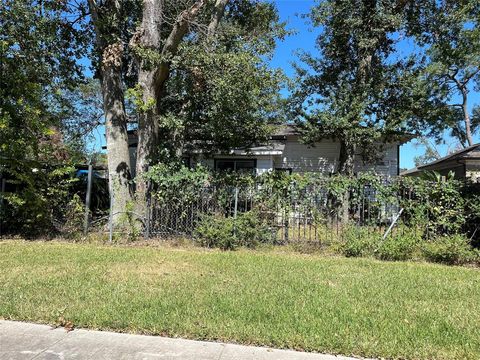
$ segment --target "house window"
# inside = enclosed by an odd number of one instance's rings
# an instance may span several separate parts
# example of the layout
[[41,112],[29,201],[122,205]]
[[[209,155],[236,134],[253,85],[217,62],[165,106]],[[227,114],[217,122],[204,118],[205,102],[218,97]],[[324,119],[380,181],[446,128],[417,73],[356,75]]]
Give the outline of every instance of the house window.
[[256,159],[215,159],[215,169],[221,171],[233,171],[246,172],[255,173],[256,167]]

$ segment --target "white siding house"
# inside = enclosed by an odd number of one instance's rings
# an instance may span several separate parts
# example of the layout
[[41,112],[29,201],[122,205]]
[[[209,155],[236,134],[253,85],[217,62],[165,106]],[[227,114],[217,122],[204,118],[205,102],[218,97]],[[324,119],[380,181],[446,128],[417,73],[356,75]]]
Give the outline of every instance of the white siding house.
[[[259,175],[272,170],[282,170],[299,173],[316,172],[328,175],[336,172],[338,166],[340,150],[340,142],[332,139],[325,139],[311,146],[302,143],[299,136],[295,131],[293,126],[285,125],[277,134],[273,134],[268,144],[247,149],[233,149],[226,153],[206,157],[200,154],[187,154],[190,165],[200,164],[215,169],[250,170]],[[355,172],[373,171],[379,174],[387,176],[397,176],[399,172],[399,146],[413,137],[405,135],[400,140],[383,144],[384,152],[379,161],[374,164],[365,164],[360,155],[356,156],[355,163]],[[131,135],[131,149],[134,153],[136,149],[136,135]],[[136,160],[134,154],[132,161]]]

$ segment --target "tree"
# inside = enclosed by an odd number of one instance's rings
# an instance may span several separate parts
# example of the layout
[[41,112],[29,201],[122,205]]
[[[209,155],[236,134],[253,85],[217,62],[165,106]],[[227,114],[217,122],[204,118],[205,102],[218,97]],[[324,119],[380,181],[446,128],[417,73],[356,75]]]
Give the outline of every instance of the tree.
[[397,49],[398,41],[406,36],[405,26],[411,3],[385,0],[347,0],[335,1],[325,0],[313,8],[309,16],[315,26],[323,26],[323,31],[317,39],[317,48],[321,54],[318,58],[306,53],[301,58],[304,66],[297,65],[298,81],[291,98],[292,110],[306,143],[312,144],[324,138],[334,138],[340,141],[340,153],[337,171],[352,176],[355,156],[359,154],[364,162],[374,162],[382,151],[382,144],[395,140],[404,133],[424,134],[439,137],[451,117],[451,113],[442,100],[441,95],[443,90],[432,86],[424,74],[425,60],[415,54],[401,56]]
[[[347,0],[334,1],[326,0],[315,6],[309,16],[315,26],[321,26],[325,29],[317,39],[317,47],[321,54],[319,58],[305,53],[301,59],[306,67],[297,66],[299,81],[292,97],[293,112],[302,131],[306,142],[312,144],[323,138],[336,138],[341,143],[338,172],[349,175],[353,174],[355,155],[361,151],[365,161],[372,161],[378,153],[378,144],[394,138],[399,133],[423,127],[422,116],[424,112],[424,103],[429,101],[429,91],[419,78],[419,69],[414,58],[396,60],[391,57],[395,55],[397,34],[401,30],[404,8],[403,2],[394,1],[366,0],[361,1]],[[426,90],[427,96],[421,93]]]
[[[408,14],[408,29],[410,34],[414,35],[419,43],[426,48],[426,52],[429,62],[426,73],[432,85],[437,87],[441,93],[443,102],[453,108],[450,112],[451,118],[447,124],[451,129],[451,135],[458,139],[462,146],[473,145],[473,136],[478,126],[477,123],[472,123],[472,115],[469,110],[469,95],[472,89],[480,87],[480,29],[479,25],[480,13],[480,3],[475,0],[449,1],[450,0],[432,1],[413,3]],[[454,96],[460,96],[460,102],[456,102]]]
[[[138,71],[138,89],[141,102],[138,123],[138,139],[136,172],[138,177],[136,183],[136,194],[141,209],[145,205],[146,181],[141,177],[148,169],[149,164],[155,157],[158,146],[159,126],[158,116],[161,110],[159,105],[164,94],[165,84],[169,77],[172,57],[176,55],[180,44],[189,31],[192,24],[206,3],[204,0],[193,1],[187,1],[181,6],[175,5],[180,10],[169,8],[160,0],[147,0],[143,2],[141,23],[135,35],[129,43],[136,55]],[[173,14],[173,22],[170,27],[166,19]]]
[[[102,83],[106,120],[109,169],[118,169],[110,176],[119,176],[121,186],[112,189],[121,202],[117,202],[115,212],[125,211],[125,205],[131,198],[126,133],[128,116],[125,109],[124,88],[129,88],[127,96],[135,105],[138,140],[136,159],[135,198],[138,214],[142,215],[145,205],[147,186],[144,175],[150,164],[180,156],[186,143],[193,141],[209,149],[225,147],[229,140],[238,143],[252,135],[253,140],[261,137],[264,119],[272,119],[280,78],[279,74],[266,68],[265,57],[273,50],[275,36],[283,32],[273,5],[255,0],[233,0],[165,2],[158,0],[146,0],[141,3],[89,0],[92,20],[96,33],[96,69]],[[236,124],[232,133],[221,132],[219,124],[225,129],[230,124]],[[214,135],[207,132],[215,128]],[[126,12],[126,5],[133,9]],[[123,171],[118,175],[119,168]]]
[[66,146],[62,131],[66,112],[72,110],[65,98],[65,91],[74,90],[79,83],[83,82],[82,68],[77,61],[83,56],[88,34],[84,26],[82,14],[68,2],[53,0],[36,1],[30,0],[3,0],[0,9],[0,172],[18,186],[17,191],[7,194],[6,198],[12,226],[18,226],[17,231],[29,227],[29,231],[48,231],[47,225],[51,226],[50,217],[59,200],[57,189],[65,179],[64,174],[70,169],[66,166],[72,160],[71,153]]
[[128,139],[127,128],[128,118],[125,107],[125,68],[127,64],[128,51],[124,46],[130,39],[130,33],[138,17],[139,9],[137,1],[95,0],[88,0],[92,23],[95,33],[95,50],[93,54],[93,62],[96,69],[96,76],[100,79],[102,91],[106,133],[110,190],[112,194],[113,202],[112,207],[114,223],[118,224],[127,206],[132,200],[133,195],[131,161],[128,146]]
[[271,132],[270,124],[283,122],[283,105],[279,95],[284,78],[281,72],[269,68],[264,59],[274,51],[275,38],[284,35],[283,25],[278,23],[278,16],[275,9],[271,4],[253,1],[240,1],[225,10],[221,23],[217,25],[217,30],[214,34],[210,23],[208,33],[200,32],[199,36],[185,39],[171,65],[171,73],[165,88],[166,97],[160,99],[159,134],[160,148],[167,153],[160,154],[162,162],[186,152],[192,154],[229,151],[233,147],[247,147],[251,145],[265,142]]
[[0,136],[2,157],[16,162],[26,158],[35,159],[39,154],[39,139],[46,135],[50,135],[52,127],[61,127],[68,104],[64,99],[65,90],[72,90],[83,81],[82,70],[77,61],[82,55],[85,42],[84,28],[73,25],[71,17],[75,12],[69,5],[58,1],[7,1],[2,2],[0,10],[0,24],[1,28],[0,39]]
[[435,146],[435,144],[433,144],[425,138],[421,138],[418,142],[417,146],[423,146],[425,147],[425,151],[423,155],[415,156],[414,159],[414,163],[416,167],[428,164],[432,162],[441,158],[441,156],[439,152]]

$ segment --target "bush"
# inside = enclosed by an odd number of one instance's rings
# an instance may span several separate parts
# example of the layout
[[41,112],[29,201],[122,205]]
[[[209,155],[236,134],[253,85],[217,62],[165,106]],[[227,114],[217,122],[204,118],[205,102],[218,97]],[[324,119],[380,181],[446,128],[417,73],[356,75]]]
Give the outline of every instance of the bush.
[[195,240],[202,246],[210,248],[218,247],[224,250],[233,250],[239,246],[238,239],[233,236],[233,223],[232,218],[228,218],[211,215],[207,215],[202,218],[195,230],[194,235]]
[[41,236],[51,236],[58,232],[59,224],[63,222],[65,217],[65,212],[70,212],[78,206],[72,198],[71,189],[78,180],[75,176],[75,167],[68,166],[48,167],[38,168],[19,163],[16,167],[12,166],[6,168],[6,191],[2,195],[3,205],[0,214],[4,232],[11,234],[18,234],[30,238]]
[[453,265],[454,264],[463,264],[474,260],[475,254],[467,239],[462,235],[457,234],[455,235],[438,237],[431,241],[424,244],[422,248],[423,257],[429,261]]
[[376,257],[382,260],[395,261],[403,261],[408,260],[413,258],[415,250],[417,249],[418,239],[417,234],[408,231],[406,232],[398,233],[393,236],[389,237],[380,243],[376,251]]
[[70,238],[75,238],[82,234],[82,231],[84,223],[84,212],[85,210],[84,205],[79,196],[76,193],[69,202],[66,207],[64,218],[64,223],[61,230],[65,237]]
[[195,229],[194,236],[195,240],[202,246],[212,248],[219,248],[223,250],[233,250],[239,247],[243,246],[252,248],[261,243],[267,243],[272,241],[272,231],[254,210],[238,215],[237,218],[214,215],[208,215],[203,217]]
[[342,254],[348,257],[360,257],[365,256],[372,255],[378,242],[379,238],[379,234],[372,232],[368,228],[356,227],[351,227],[344,231],[343,237],[344,239],[340,247],[340,250]]

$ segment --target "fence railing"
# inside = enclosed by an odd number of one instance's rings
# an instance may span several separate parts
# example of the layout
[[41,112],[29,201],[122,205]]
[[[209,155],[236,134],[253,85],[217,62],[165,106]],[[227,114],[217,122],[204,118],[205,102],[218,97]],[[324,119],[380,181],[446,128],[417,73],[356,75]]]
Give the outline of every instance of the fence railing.
[[248,187],[207,187],[199,189],[196,193],[186,197],[179,196],[163,197],[153,196],[150,208],[149,220],[147,224],[149,234],[161,237],[193,237],[196,228],[205,216],[233,217],[251,210],[268,225],[276,242],[282,243],[302,241],[325,243],[331,242],[335,236],[340,236],[346,224],[364,227],[373,232],[384,234],[400,211],[398,199],[381,200],[375,190],[368,187],[358,190],[349,192],[348,197],[340,199],[334,197],[324,188],[316,186],[307,187],[297,191],[290,189],[287,193],[260,186],[250,186]]

